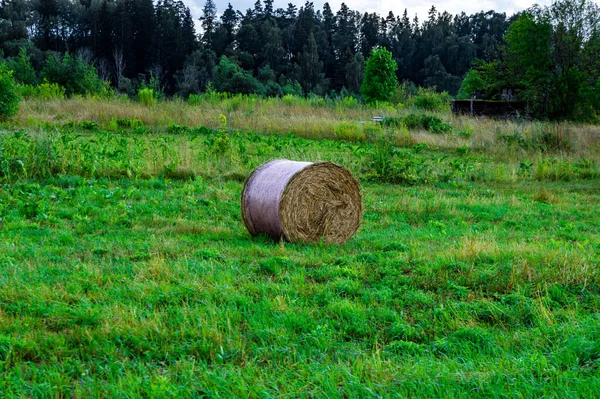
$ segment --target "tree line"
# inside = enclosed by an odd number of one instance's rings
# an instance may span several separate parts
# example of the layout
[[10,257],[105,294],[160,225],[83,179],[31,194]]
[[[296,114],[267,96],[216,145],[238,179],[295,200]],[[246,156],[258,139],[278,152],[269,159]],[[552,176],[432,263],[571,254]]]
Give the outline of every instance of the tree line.
[[183,96],[209,91],[276,96],[288,94],[309,95],[360,96],[366,60],[376,47],[391,52],[396,77],[404,92],[423,86],[464,98],[500,99],[503,89],[509,89],[526,103],[529,114],[538,118],[584,120],[597,120],[600,114],[600,7],[591,0],[558,0],[546,7],[535,6],[513,16],[493,11],[454,15],[431,8],[425,21],[410,17],[406,9],[402,15],[357,12],[343,4],[335,13],[327,2],[319,11],[308,1],[299,8],[291,3],[285,8],[274,8],[273,0],[257,0],[253,7],[242,12],[229,6],[218,11],[213,0],[206,0],[199,23],[202,29],[197,33],[189,8],[178,0],[0,0],[0,56],[19,83],[32,86],[47,81],[63,87],[67,95],[96,93],[107,88],[107,82],[120,93],[136,95],[140,89],[150,88],[156,93]]
[[430,86],[454,94],[458,92],[463,78],[475,59],[493,61],[498,55],[498,45],[514,18],[493,11],[454,15],[431,8],[427,19],[421,22],[415,15],[412,19],[406,9],[402,15],[357,12],[344,4],[335,13],[327,3],[318,11],[310,1],[299,7],[291,3],[285,8],[274,9],[273,0],[257,0],[253,8],[244,11],[234,10],[230,3],[225,10],[217,10],[213,0],[207,0],[202,10],[201,32],[196,32],[190,10],[179,0],[16,0],[2,0],[0,14],[0,51],[5,59],[30,61],[34,72],[26,83],[38,82],[48,75],[42,72],[48,62],[61,63],[64,55],[95,66],[101,78],[110,82],[118,91],[134,93],[140,85],[152,84],[167,94],[185,95],[202,92],[209,88],[236,93],[258,93],[266,95],[299,94],[327,95],[331,93],[359,94],[365,62],[373,47],[381,46],[390,50],[398,66],[398,80],[414,86]]
[[483,98],[499,99],[503,88],[510,88],[514,90],[519,99],[526,102],[530,114],[538,118],[551,119],[566,119],[592,122],[600,120],[600,7],[591,0],[559,0],[546,7],[534,6],[522,13],[509,27],[497,54],[493,59],[486,61],[478,60],[467,74],[458,95],[467,98],[474,93]]

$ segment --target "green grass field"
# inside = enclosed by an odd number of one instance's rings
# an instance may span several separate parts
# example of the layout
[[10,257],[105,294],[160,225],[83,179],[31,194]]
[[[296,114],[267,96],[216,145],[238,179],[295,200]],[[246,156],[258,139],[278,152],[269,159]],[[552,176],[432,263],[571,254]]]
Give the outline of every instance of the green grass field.
[[[466,139],[464,133],[443,135],[368,124],[356,140],[309,140],[288,134],[263,134],[227,129],[225,120],[213,122],[221,129],[151,125],[140,121],[122,120],[26,123],[22,119],[0,129],[0,397],[70,398],[265,397],[361,398],[380,397],[598,397],[600,385],[600,145],[582,146],[578,127],[542,127],[555,135],[532,138],[536,133],[505,131],[501,122]],[[241,220],[239,200],[245,176],[264,161],[281,157],[297,160],[330,160],[347,166],[361,182],[365,216],[359,233],[343,246],[291,244],[250,237]],[[445,117],[453,126],[489,124]]]

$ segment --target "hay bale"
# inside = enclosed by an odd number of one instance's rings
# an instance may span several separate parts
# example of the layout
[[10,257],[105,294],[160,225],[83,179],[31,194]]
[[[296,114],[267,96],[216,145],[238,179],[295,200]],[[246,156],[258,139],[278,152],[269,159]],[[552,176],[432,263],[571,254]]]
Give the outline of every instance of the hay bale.
[[278,159],[266,163],[257,168],[246,180],[242,194],[242,216],[247,229],[251,235],[265,233],[277,239],[282,238],[292,242],[318,242],[322,240],[329,243],[343,243],[353,236],[359,228],[362,216],[362,204],[359,184],[348,170],[331,162],[299,162],[282,159]]

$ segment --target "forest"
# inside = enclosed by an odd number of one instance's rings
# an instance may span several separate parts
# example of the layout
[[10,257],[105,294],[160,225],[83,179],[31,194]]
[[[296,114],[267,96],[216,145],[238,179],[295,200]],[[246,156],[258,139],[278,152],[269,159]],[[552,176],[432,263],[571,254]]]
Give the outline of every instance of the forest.
[[[470,15],[453,15],[431,8],[428,20],[421,22],[406,11],[402,16],[369,14],[351,10],[344,3],[336,13],[326,2],[322,10],[316,10],[310,1],[299,8],[291,3],[286,9],[273,9],[273,0],[257,1],[253,8],[244,12],[231,8],[219,11],[212,0],[206,2],[201,19],[201,33],[196,32],[190,11],[181,1],[161,0],[155,3],[151,0],[42,0],[35,2],[28,0],[3,0],[0,27],[0,42],[5,57],[17,57],[20,49],[25,48],[37,72],[43,70],[47,59],[67,53],[81,56],[85,61],[93,62],[101,76],[120,90],[125,91],[153,75],[168,94],[179,93],[183,95],[204,90],[209,81],[220,91],[245,92],[265,91],[267,95],[279,94],[283,90],[298,90],[298,83],[304,92],[322,95],[345,88],[350,93],[358,93],[364,61],[374,46],[385,46],[392,52],[399,66],[398,79],[456,93],[464,76],[474,59],[490,60],[494,58],[497,47],[512,19],[503,14],[491,11]],[[215,66],[222,72],[215,76]]]
[[511,88],[528,104],[534,117],[593,121],[600,106],[600,15],[598,6],[592,0],[562,0],[544,8],[536,6],[512,16],[493,11],[453,15],[432,6],[426,20],[421,21],[404,9],[403,15],[364,13],[349,9],[344,3],[336,12],[327,2],[320,11],[310,1],[299,7],[291,3],[285,8],[274,8],[273,0],[258,1],[247,11],[234,10],[230,3],[225,10],[218,10],[213,0],[206,0],[199,23],[201,32],[196,31],[194,18],[183,2],[170,0],[2,0],[0,14],[0,60],[4,58],[18,83],[34,86],[43,82],[59,84],[68,95],[98,93],[110,86],[116,92],[136,96],[140,89],[149,87],[161,95],[186,97],[209,90],[239,94],[359,97],[366,60],[374,48],[383,47],[390,51],[397,66],[396,75],[400,83],[395,103],[422,86],[466,98],[476,93],[478,98],[498,99],[503,88]]

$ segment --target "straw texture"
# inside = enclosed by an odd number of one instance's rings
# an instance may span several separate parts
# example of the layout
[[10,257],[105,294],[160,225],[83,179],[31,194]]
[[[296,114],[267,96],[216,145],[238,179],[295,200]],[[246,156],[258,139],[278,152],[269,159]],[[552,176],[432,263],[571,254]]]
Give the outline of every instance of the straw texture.
[[359,184],[347,169],[330,162],[299,162],[280,159],[271,161],[260,166],[249,176],[242,192],[242,217],[249,232],[253,235],[265,233],[277,239],[282,238],[292,242],[318,242],[322,240],[329,243],[343,243],[353,236],[359,228],[362,217],[362,202]]

